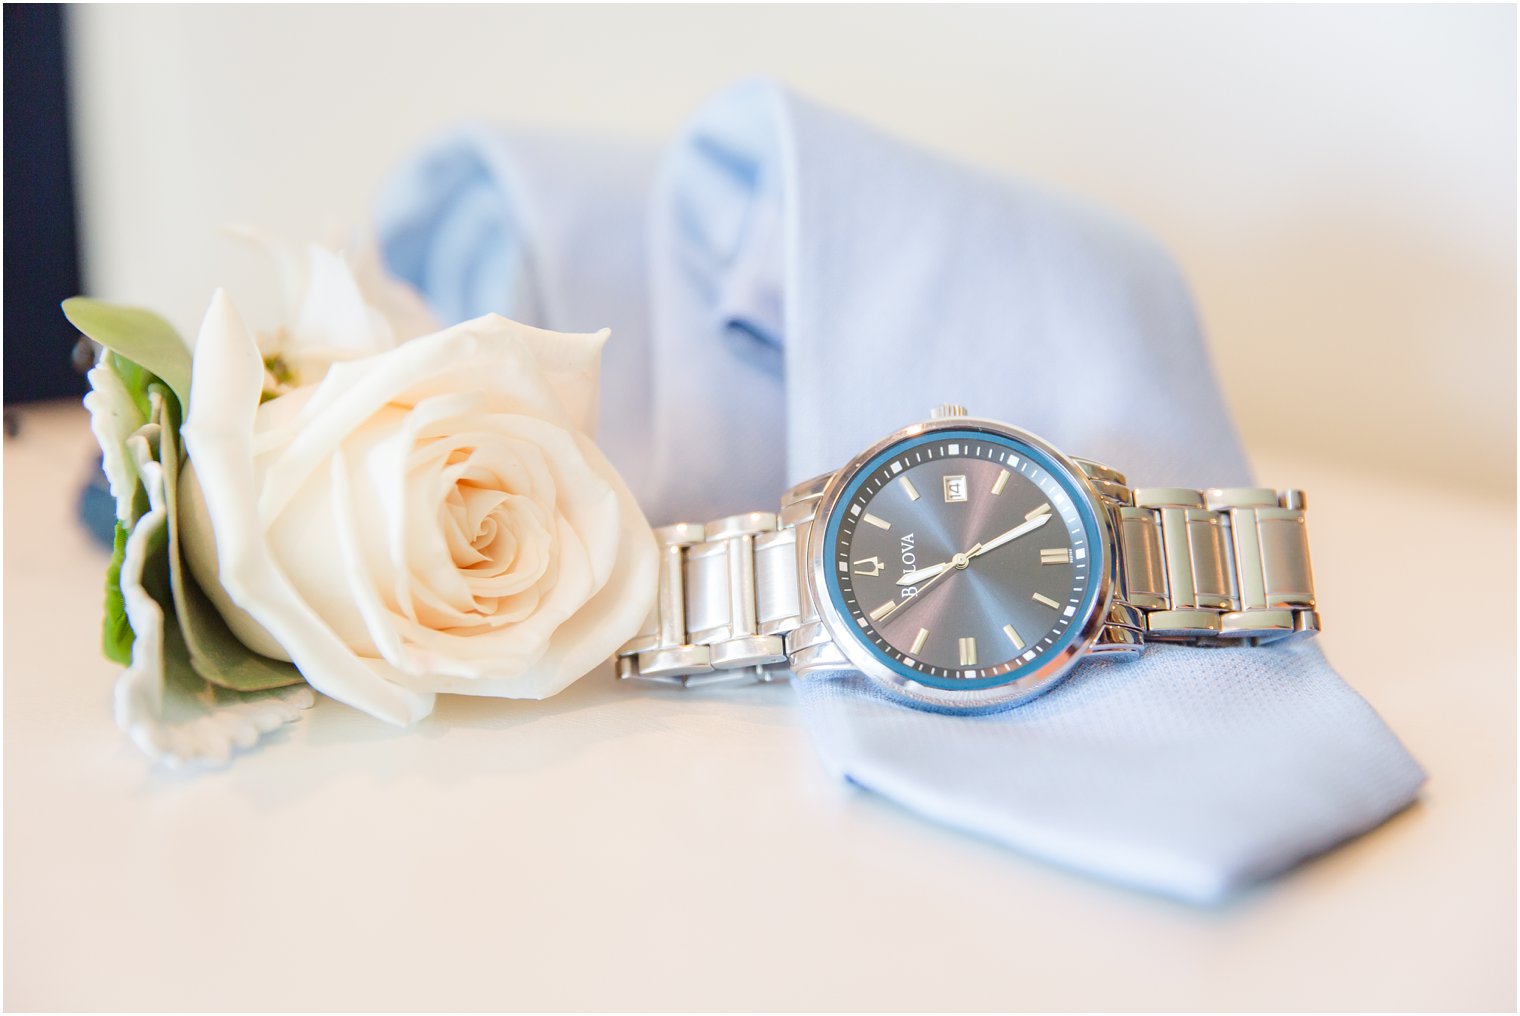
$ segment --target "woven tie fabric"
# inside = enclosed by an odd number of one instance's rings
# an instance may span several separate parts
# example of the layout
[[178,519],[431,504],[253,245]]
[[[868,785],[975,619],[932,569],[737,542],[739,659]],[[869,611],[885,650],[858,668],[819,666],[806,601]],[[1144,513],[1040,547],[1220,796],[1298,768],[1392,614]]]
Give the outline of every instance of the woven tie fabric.
[[1362,699],[1334,674],[1312,644],[1276,649],[1216,649],[1201,663],[1195,649],[1159,646],[1137,661],[1094,663],[1056,691],[1008,713],[984,718],[906,713],[858,676],[798,683],[815,742],[835,773],[937,821],[987,836],[1059,864],[1192,902],[1209,903],[1379,824],[1408,803],[1424,776],[1403,747]]
[[[837,467],[862,448],[949,400],[1038,433],[1070,453],[1110,462],[1142,485],[1230,486],[1250,483],[1249,470],[1218,389],[1185,285],[1169,257],[1144,232],[1087,204],[929,156],[764,81],[749,81],[714,96],[660,158],[613,143],[565,142],[474,127],[439,140],[398,171],[380,200],[380,233],[387,264],[418,287],[448,321],[494,310],[549,328],[613,326],[602,409],[608,450],[657,524],[770,506],[786,484]],[[1374,712],[1340,679],[1311,642],[1252,649],[1151,648],[1139,661],[1088,663],[1062,686],[1028,706],[991,716],[959,717],[916,711],[887,700],[858,674],[796,682],[803,717],[826,764],[839,775],[933,820],[1131,886],[1206,904],[1374,826],[1414,800],[1425,774]]]

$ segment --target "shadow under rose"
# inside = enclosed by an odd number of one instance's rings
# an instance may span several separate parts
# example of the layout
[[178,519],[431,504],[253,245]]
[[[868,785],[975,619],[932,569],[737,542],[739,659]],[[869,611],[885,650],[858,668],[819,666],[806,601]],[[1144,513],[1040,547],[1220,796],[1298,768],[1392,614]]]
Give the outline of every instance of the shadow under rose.
[[[674,747],[680,756],[698,759],[713,748],[713,739],[733,738],[745,727],[801,727],[795,694],[787,683],[723,686],[692,690],[616,682],[608,664],[546,700],[520,700],[440,694],[433,713],[413,727],[396,727],[324,696],[296,722],[249,750],[236,752],[227,767],[177,771],[155,766],[145,775],[141,789],[148,795],[207,792],[212,786],[241,795],[259,810],[275,811],[316,795],[333,782],[360,780],[375,792],[420,780],[441,790],[494,781],[546,778],[553,772],[574,770],[590,751],[604,752],[620,743],[654,738],[688,742],[691,748]],[[605,777],[615,782],[621,778],[614,767]]]
[[439,695],[433,714],[415,728],[426,737],[439,737],[451,729],[506,730],[571,714],[588,714],[595,710],[641,706],[639,717],[645,723],[656,727],[668,718],[682,715],[696,706],[719,705],[743,712],[748,720],[775,723],[795,723],[793,693],[786,683],[716,686],[690,690],[660,685],[620,682],[613,677],[611,666],[603,666],[554,696],[541,700],[510,699],[455,695]]

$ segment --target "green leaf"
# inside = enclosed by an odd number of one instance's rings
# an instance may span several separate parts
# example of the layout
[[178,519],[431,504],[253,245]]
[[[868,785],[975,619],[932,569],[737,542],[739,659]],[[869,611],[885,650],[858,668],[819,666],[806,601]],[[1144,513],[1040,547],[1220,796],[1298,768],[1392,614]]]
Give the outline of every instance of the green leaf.
[[[63,301],[62,308],[67,319],[84,334],[121,357],[164,381],[177,398],[181,408],[189,406],[191,375],[191,350],[167,321],[148,310],[111,304],[84,297],[75,297]],[[133,391],[146,391],[144,379],[129,377],[124,365],[117,363],[118,369]]]
[[162,645],[163,657],[163,669],[166,697],[176,693],[187,696],[200,697],[209,694],[208,684],[195,666],[184,634],[173,613],[165,613]]
[[135,636],[126,615],[124,601],[120,586],[120,573],[125,556],[126,542],[129,530],[122,522],[118,521],[115,527],[112,557],[106,574],[104,615],[102,630],[102,643],[104,655],[113,662],[124,665],[130,664],[132,648]]
[[165,471],[169,551],[168,574],[174,610],[191,665],[199,676],[211,684],[238,691],[262,691],[300,683],[303,679],[294,665],[266,657],[251,650],[239,640],[195,580],[184,567],[180,543],[178,484],[181,460],[177,431],[170,406],[162,409],[159,460]]
[[148,385],[159,380],[154,375],[136,363],[116,353],[107,350],[105,360],[121,381],[127,393],[138,410],[146,418],[150,415],[151,409],[148,394]]

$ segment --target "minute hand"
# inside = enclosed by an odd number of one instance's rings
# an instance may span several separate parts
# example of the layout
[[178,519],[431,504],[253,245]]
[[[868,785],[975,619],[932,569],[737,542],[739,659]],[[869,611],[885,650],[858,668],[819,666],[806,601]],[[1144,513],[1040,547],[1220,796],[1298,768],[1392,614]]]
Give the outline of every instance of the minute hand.
[[[987,543],[979,545],[966,554],[968,561],[1038,528],[1046,523],[1051,517],[1049,513],[1043,513],[1000,535]],[[954,566],[953,560],[933,565],[904,574],[898,581],[897,585],[909,585],[937,575]]]
[[1052,516],[1050,512],[1044,512],[1004,533],[982,544],[979,550],[968,556],[973,557],[979,556],[1004,545],[1019,537],[1039,528],[1048,522]]

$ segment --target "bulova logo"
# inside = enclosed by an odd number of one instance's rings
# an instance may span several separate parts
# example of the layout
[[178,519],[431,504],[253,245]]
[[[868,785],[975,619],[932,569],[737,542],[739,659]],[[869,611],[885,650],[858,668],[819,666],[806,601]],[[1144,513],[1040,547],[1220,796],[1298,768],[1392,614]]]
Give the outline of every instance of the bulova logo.
[[[906,575],[916,569],[915,534],[910,532],[900,536],[900,555],[902,567],[902,574]],[[901,587],[900,593],[903,599],[911,598],[917,594],[917,586],[911,586]]]

